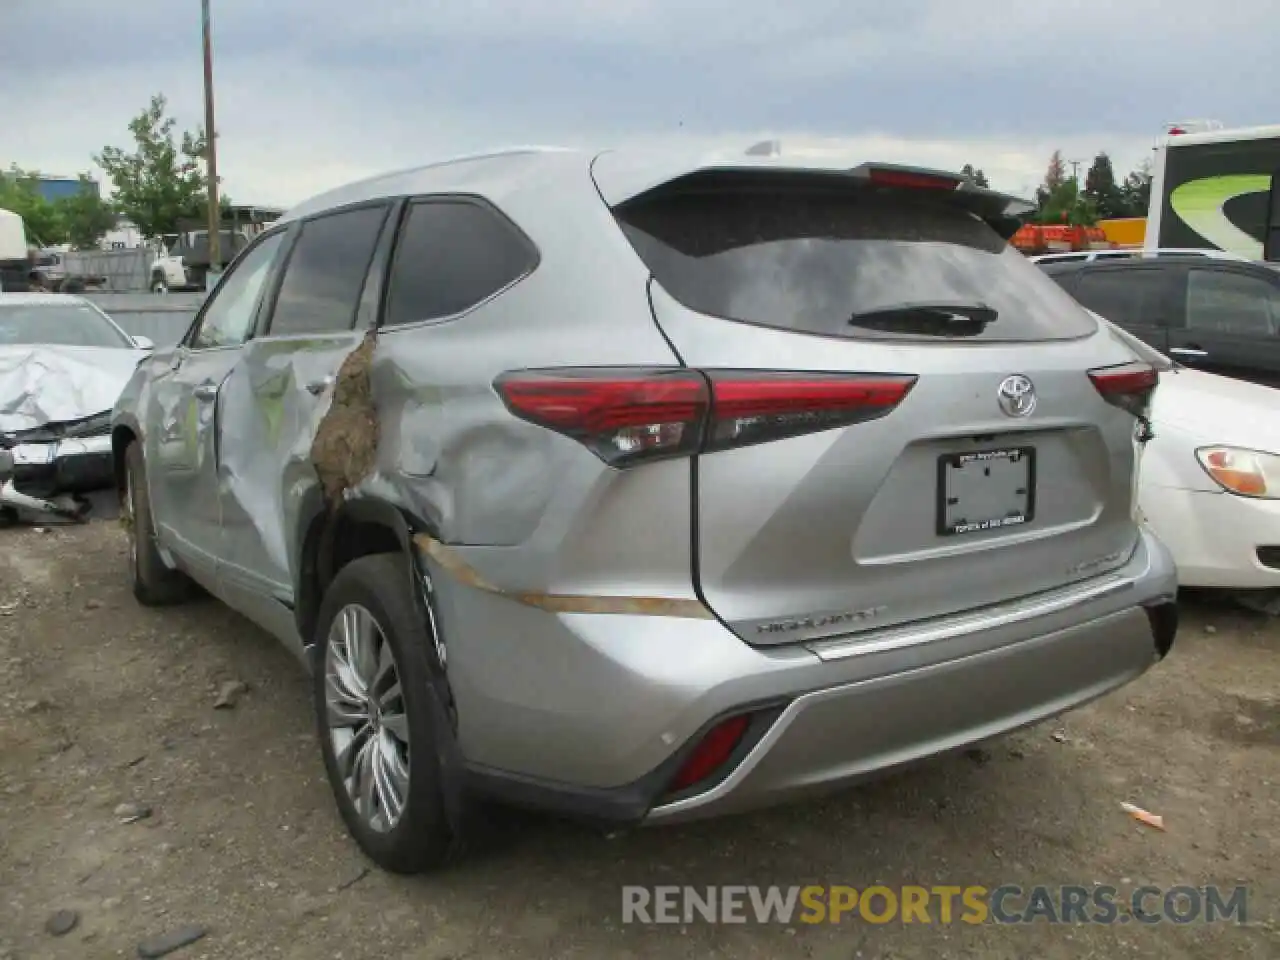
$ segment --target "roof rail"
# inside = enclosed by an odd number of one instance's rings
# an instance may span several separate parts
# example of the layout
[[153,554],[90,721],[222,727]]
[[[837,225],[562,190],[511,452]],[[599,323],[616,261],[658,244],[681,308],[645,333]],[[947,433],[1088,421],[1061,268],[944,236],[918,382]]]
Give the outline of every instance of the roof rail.
[[1028,258],[1035,263],[1064,262],[1088,262],[1103,259],[1137,259],[1156,258],[1164,256],[1177,257],[1183,256],[1242,262],[1251,262],[1247,257],[1228,251],[1212,248],[1130,248],[1042,254]]

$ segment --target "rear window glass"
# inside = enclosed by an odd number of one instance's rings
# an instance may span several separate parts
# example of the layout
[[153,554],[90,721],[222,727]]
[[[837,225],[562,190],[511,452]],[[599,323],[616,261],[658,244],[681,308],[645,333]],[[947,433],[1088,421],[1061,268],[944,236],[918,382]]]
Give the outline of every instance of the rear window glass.
[[849,338],[1010,341],[1069,339],[1094,333],[1097,325],[1077,303],[979,218],[962,208],[897,192],[846,189],[839,192],[799,190],[674,193],[629,202],[614,210],[625,233],[659,284],[685,306],[705,314],[784,330]]

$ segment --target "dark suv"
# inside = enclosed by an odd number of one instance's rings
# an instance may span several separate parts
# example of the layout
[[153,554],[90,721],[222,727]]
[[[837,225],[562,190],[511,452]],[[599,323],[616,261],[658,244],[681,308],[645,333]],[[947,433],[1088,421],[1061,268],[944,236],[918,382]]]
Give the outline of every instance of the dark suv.
[[1171,254],[1117,258],[1071,259],[1046,258],[1037,265],[1078,301],[1178,361],[1192,367],[1280,388],[1280,270],[1272,266],[1237,259]]

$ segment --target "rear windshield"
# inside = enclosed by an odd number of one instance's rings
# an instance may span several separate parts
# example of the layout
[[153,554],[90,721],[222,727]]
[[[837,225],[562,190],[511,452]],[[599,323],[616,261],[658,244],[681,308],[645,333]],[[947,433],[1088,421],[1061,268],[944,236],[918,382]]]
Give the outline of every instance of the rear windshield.
[[1085,311],[976,215],[956,206],[898,191],[845,189],[838,192],[803,190],[667,193],[626,203],[614,211],[628,238],[659,284],[682,305],[705,314],[795,332],[854,338],[945,340],[1028,341],[1076,338],[1094,333],[1098,326]]

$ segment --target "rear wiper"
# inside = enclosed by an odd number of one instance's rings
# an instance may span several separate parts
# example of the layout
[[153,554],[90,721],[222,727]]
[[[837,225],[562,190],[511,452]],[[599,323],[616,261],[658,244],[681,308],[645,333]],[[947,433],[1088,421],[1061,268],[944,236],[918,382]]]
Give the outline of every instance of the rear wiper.
[[997,320],[999,314],[996,309],[980,301],[967,302],[926,302],[904,303],[853,313],[847,322],[851,325],[879,329],[891,329],[902,332],[932,333],[945,336],[980,332],[983,327]]

